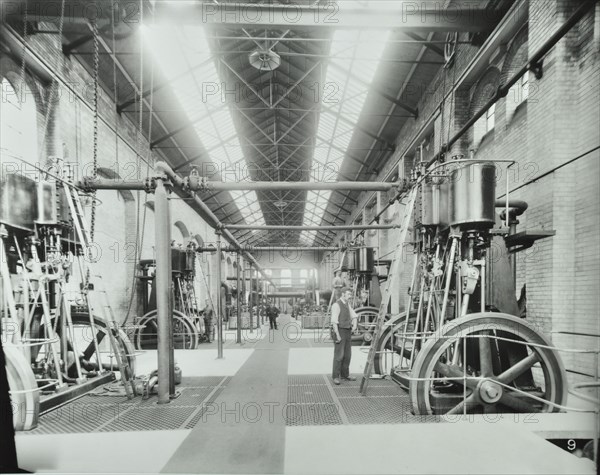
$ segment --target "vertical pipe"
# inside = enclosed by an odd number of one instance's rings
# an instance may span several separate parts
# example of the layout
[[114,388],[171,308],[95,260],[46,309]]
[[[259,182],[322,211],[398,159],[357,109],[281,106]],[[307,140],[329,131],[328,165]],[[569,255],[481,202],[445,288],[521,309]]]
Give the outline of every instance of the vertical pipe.
[[169,393],[170,365],[170,344],[169,337],[171,324],[169,310],[171,273],[170,264],[170,228],[168,208],[168,200],[166,190],[162,180],[157,180],[155,192],[155,232],[156,254],[156,292],[157,304],[158,338],[157,354],[158,362],[158,404],[170,403]]
[[172,319],[174,304],[174,296],[173,285],[174,285],[172,269],[171,234],[171,216],[170,199],[167,193],[167,225],[166,229],[168,234],[167,244],[168,242],[168,254],[167,252],[169,275],[168,286],[169,305],[168,309],[169,321],[169,390],[170,398],[174,398],[176,396],[175,383],[175,366],[174,343],[174,329]]
[[241,286],[241,274],[240,253],[239,250],[236,254],[237,272],[237,314],[236,318],[237,322],[236,329],[236,343],[241,344],[241,299],[241,295],[242,291]]
[[222,245],[221,240],[221,229],[215,229],[216,241],[216,267],[216,300],[217,304],[216,308],[217,316],[217,342],[218,354],[217,359],[223,359],[223,324],[221,292],[222,271],[221,264],[221,249]]
[[251,263],[249,263],[249,280],[250,284],[249,295],[249,300],[250,322],[250,333],[253,333],[253,305],[252,307],[253,299],[253,267]]

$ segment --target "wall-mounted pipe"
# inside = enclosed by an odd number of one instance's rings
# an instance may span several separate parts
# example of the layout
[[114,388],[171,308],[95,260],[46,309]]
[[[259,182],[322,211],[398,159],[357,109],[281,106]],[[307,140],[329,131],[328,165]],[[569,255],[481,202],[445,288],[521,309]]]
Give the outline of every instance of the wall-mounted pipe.
[[[501,98],[507,94],[511,86],[515,84],[532,66],[539,62],[568,32],[597,2],[582,2],[580,6],[572,15],[531,57],[527,64],[515,73],[499,90],[480,110],[477,114],[462,127],[452,138],[448,143],[443,146],[442,151],[436,154],[427,164],[428,166],[439,160],[445,152],[451,148],[487,110]],[[376,223],[401,195],[399,192],[394,198],[389,201],[371,221]],[[436,117],[435,113],[427,120],[425,125],[431,126]],[[455,91],[450,91],[442,100],[446,100]],[[520,14],[516,8],[514,18],[519,18]],[[388,173],[388,177],[392,176],[396,167],[395,167]],[[425,126],[418,132],[420,133],[424,130]],[[415,141],[411,141],[411,146],[413,146]],[[460,79],[457,83],[462,83]]]

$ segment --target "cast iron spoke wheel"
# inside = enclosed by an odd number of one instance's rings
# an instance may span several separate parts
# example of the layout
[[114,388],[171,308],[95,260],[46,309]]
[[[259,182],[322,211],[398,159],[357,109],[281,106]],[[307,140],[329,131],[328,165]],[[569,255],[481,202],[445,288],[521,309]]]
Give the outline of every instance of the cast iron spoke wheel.
[[[72,312],[71,316],[73,327],[73,335],[68,330],[64,336],[61,324],[57,325],[56,331],[61,340],[60,345],[65,345],[68,352],[66,367],[63,376],[69,382],[73,382],[77,374],[74,351],[76,347],[82,371],[94,372],[99,370],[99,360],[104,370],[119,371],[119,369],[109,337],[107,320],[98,316],[94,316],[93,321],[96,339],[100,353],[100,359],[98,359],[94,337],[94,331],[88,314]],[[121,353],[126,355],[129,368],[129,378],[134,377],[136,368],[135,347],[123,329],[119,328],[117,339],[117,343],[121,348]],[[37,338],[43,338],[45,325],[41,324],[38,329]],[[37,361],[40,352],[39,348],[32,355],[32,365]],[[43,356],[50,356],[42,352]]]
[[358,317],[358,321],[357,324],[359,337],[363,340],[365,344],[370,344],[373,338],[373,334],[375,326],[375,322],[377,318],[379,310],[377,308],[369,306],[355,308],[354,310]]
[[401,353],[402,351],[402,340],[405,331],[407,335],[404,347],[404,356],[408,357],[413,344],[410,335],[414,328],[415,317],[409,318],[409,327],[406,331],[406,313],[402,313],[389,322],[385,325],[379,340],[374,362],[374,373],[382,375],[390,375],[394,368],[398,366],[402,361]]
[[[173,343],[175,349],[197,349],[199,342],[199,337],[197,328],[191,320],[181,312],[174,310],[172,318],[173,332]],[[135,348],[140,350],[157,349],[158,324],[157,319],[157,310],[153,310],[142,317],[135,331],[134,336]]]
[[527,412],[557,412],[559,408],[546,402],[562,405],[566,402],[568,386],[564,367],[557,351],[551,348],[552,344],[546,337],[521,319],[503,313],[478,313],[463,317],[447,324],[424,344],[416,359],[411,373],[410,396],[415,414],[445,414]]
[[[6,359],[6,369],[11,401],[13,409],[13,425],[16,431],[21,431],[34,429],[38,424],[40,401],[40,393],[35,376],[28,361],[19,348],[5,343],[3,347]],[[6,417],[7,412],[3,412],[2,417]],[[6,411],[6,407],[2,410]]]

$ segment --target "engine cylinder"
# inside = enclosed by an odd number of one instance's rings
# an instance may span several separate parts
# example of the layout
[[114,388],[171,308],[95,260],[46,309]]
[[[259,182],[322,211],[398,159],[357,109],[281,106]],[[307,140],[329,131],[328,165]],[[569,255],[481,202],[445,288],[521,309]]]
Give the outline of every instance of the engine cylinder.
[[[442,204],[439,199],[441,195],[440,190],[441,185],[436,183],[426,183],[422,185],[421,194],[421,224],[425,226],[436,226],[440,224],[440,209]],[[447,202],[443,204],[447,207]]]
[[450,182],[446,180],[439,185],[439,197],[438,204],[439,202],[438,217],[438,224],[441,229],[445,229],[449,227],[450,223]]
[[496,186],[495,167],[492,163],[472,163],[453,170],[450,177],[450,189],[449,204],[450,222],[452,226],[484,228],[493,226],[495,222],[495,200]]
[[368,247],[360,247],[357,252],[357,267],[359,272],[368,273],[372,273],[374,269],[374,248]]
[[345,255],[342,264],[342,270],[344,271],[348,271],[352,272],[357,270],[356,269],[357,251],[355,250],[348,250]]

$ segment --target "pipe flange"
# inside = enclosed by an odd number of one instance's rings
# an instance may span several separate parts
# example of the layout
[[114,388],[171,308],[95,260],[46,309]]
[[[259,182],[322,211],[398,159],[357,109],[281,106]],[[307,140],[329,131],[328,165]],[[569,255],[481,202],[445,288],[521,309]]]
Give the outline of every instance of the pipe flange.
[[183,179],[183,186],[186,191],[202,192],[209,191],[209,184],[208,179],[197,174],[189,174],[191,175]]
[[93,193],[94,189],[92,185],[93,185],[94,181],[95,181],[93,177],[87,176],[83,176],[79,184],[79,187],[86,193]]
[[156,188],[156,183],[157,177],[149,177],[144,180],[144,191],[149,194],[155,193],[154,192]]

